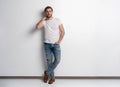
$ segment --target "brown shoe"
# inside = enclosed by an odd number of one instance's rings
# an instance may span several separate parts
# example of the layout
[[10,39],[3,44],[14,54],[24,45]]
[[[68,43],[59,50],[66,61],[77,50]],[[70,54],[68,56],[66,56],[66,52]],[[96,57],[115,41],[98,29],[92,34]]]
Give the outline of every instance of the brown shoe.
[[44,75],[44,82],[47,83],[49,76],[45,70]]
[[53,84],[51,83],[55,82],[55,78],[51,78],[48,83],[49,84]]

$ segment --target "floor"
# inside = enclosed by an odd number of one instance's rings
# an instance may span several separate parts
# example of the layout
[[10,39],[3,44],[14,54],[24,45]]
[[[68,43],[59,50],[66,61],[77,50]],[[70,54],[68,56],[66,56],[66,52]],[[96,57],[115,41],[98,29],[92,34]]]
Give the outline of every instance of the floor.
[[120,79],[104,79],[106,80],[102,79],[56,79],[56,82],[55,83],[50,85],[51,84],[43,83],[44,82],[40,79],[0,79],[0,87],[120,87]]

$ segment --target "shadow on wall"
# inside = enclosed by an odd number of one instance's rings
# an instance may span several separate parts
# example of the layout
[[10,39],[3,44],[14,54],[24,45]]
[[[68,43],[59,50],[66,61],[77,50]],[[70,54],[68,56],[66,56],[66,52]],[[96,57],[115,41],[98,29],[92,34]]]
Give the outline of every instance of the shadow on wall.
[[[29,32],[30,36],[31,35],[36,32],[38,32],[39,29],[40,31],[40,38],[41,36],[40,44],[43,44],[41,46],[43,47],[39,47],[41,48],[38,53],[40,53],[40,57],[42,58],[39,58],[39,61],[42,63],[42,66],[44,70],[47,68],[47,64],[45,58],[44,45],[43,46],[44,37],[44,28],[38,29],[36,29],[36,25],[40,20],[35,24],[33,25],[35,26],[32,26]],[[44,11],[42,12],[40,12],[40,19],[45,16]],[[42,61],[43,62],[41,62],[41,61]]]

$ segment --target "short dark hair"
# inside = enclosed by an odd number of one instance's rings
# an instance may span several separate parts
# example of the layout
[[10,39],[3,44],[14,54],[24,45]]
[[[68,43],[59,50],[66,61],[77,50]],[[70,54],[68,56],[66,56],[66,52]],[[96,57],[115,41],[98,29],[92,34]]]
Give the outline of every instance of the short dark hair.
[[51,9],[53,12],[53,8],[50,6],[46,6],[48,7],[45,7],[44,11],[45,13],[47,9]]

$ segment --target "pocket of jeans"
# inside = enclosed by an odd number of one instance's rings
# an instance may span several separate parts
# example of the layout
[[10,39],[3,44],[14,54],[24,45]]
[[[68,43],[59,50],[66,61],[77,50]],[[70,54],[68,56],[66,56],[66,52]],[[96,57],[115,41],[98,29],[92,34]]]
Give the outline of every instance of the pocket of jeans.
[[57,47],[60,47],[60,44],[53,44]]
[[61,44],[56,44],[56,43],[53,45],[59,45]]
[[55,46],[56,51],[57,50],[61,50],[60,45],[58,44],[56,45]]

